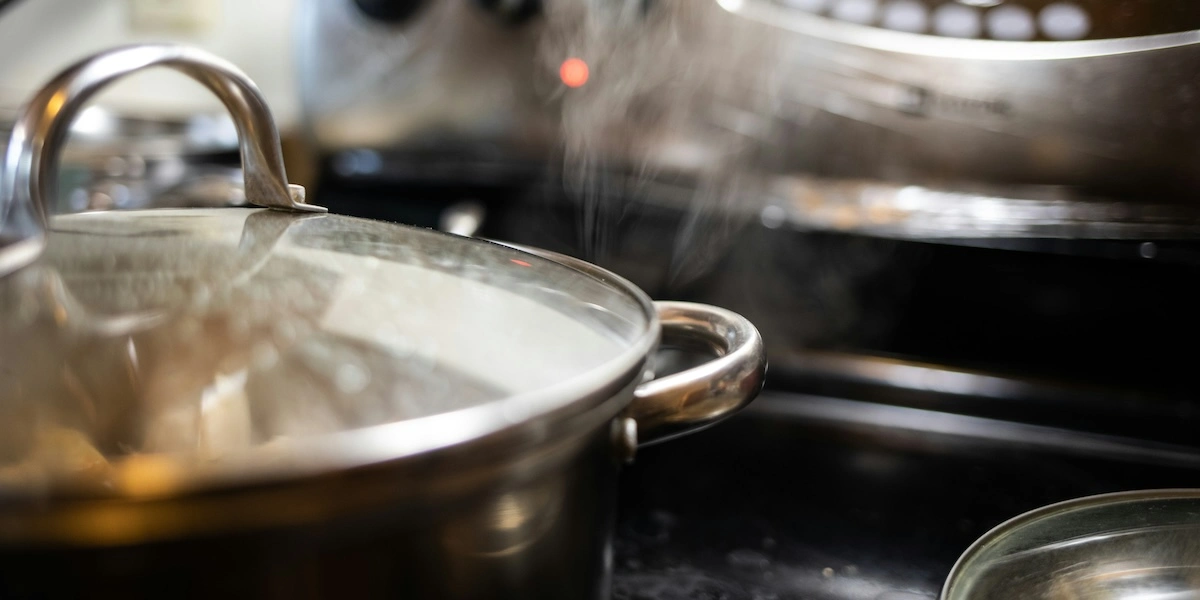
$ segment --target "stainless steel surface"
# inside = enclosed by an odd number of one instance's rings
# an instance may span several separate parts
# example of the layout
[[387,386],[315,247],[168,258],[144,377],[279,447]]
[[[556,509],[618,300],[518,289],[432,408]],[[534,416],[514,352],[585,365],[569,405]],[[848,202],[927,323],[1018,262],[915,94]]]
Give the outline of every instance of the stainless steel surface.
[[[303,211],[239,209],[164,209],[47,216],[44,199],[66,123],[95,87],[135,69],[160,63],[178,67],[217,91],[238,122],[249,198],[270,207],[302,208],[302,195],[284,183],[275,129],[253,86],[228,65],[187,48],[150,46],[106,52],[74,66],[41,91],[14,132],[5,172],[6,206],[35,237],[35,251],[0,280],[0,534],[0,589],[6,597],[159,596],[165,581],[186,582],[198,596],[288,597],[385,597],[494,598],[606,598],[615,476],[631,441],[627,406],[653,399],[645,430],[700,428],[748,403],[760,389],[765,365],[758,333],[743,319],[715,308],[690,305],[662,307],[682,339],[705,341],[717,358],[657,383],[646,366],[662,328],[647,294],[618,276],[587,263],[568,265],[490,242],[386,223]],[[245,568],[214,571],[196,556],[237,556]],[[104,568],[132,553],[140,557],[119,573]],[[306,573],[304,581],[280,583],[274,573]]]
[[[660,301],[654,303],[662,329],[663,344],[714,355],[716,359],[642,383],[634,391],[634,398],[625,414],[637,424],[632,432],[625,425],[621,432],[624,439],[634,435],[638,446],[650,445],[711,426],[743,409],[762,389],[767,368],[766,354],[761,336],[753,324],[736,313],[704,304]],[[545,250],[498,242],[601,277],[608,276],[585,261]]]
[[968,549],[953,569],[941,594],[944,600],[1004,598],[1086,598],[1105,599],[1150,598],[1200,598],[1200,490],[1189,489],[1137,491],[1095,496],[1056,504],[1021,515],[993,529]]
[[[297,482],[283,489],[259,486],[230,493],[165,498],[149,496],[134,502],[78,502],[57,507],[54,519],[32,507],[24,517],[38,524],[41,542],[15,545],[11,539],[0,540],[0,587],[6,598],[224,597],[254,599],[384,598],[511,599],[608,598],[618,464],[604,422],[583,434],[554,430],[518,460],[498,460],[495,450],[474,445],[449,457],[363,468]],[[21,517],[7,505],[0,531],[8,534]]]
[[[171,572],[203,589],[221,580],[243,586],[232,594],[260,597],[266,584],[274,594],[330,598],[338,593],[337,562],[322,557],[331,552],[355,558],[354,576],[370,584],[363,596],[413,594],[450,598],[603,598],[608,577],[604,558],[611,520],[612,485],[622,452],[609,433],[608,422],[630,423],[618,414],[633,400],[634,384],[643,379],[642,356],[636,356],[634,368],[590,394],[573,398],[572,405],[588,409],[525,422],[518,432],[505,424],[530,409],[511,402],[500,405],[488,421],[505,429],[484,436],[479,411],[357,429],[329,437],[267,444],[258,469],[251,469],[236,487],[223,486],[203,494],[186,493],[198,480],[170,455],[148,454],[115,461],[109,488],[69,500],[61,495],[24,502],[7,492],[0,500],[0,552],[14,568],[3,577],[7,585],[18,585],[50,565],[82,575],[103,562],[104,552],[134,552],[145,557],[142,578],[108,577],[102,589],[111,594],[145,592],[155,573]],[[193,569],[178,573],[178,564],[197,551],[190,543],[216,544],[219,553],[244,556],[248,565],[279,561],[280,568],[321,574],[309,589],[265,579],[261,572],[238,571],[213,578],[205,560],[190,560]],[[254,551],[243,539],[271,540],[273,535],[287,535],[287,547],[307,549],[297,555],[273,558]],[[482,438],[399,459],[400,453],[423,440],[471,439]],[[135,339],[143,379],[149,379],[156,347],[143,336]],[[262,211],[249,214],[290,222],[295,219],[326,221],[337,217],[318,215],[299,217]],[[82,214],[55,218],[54,222],[80,230]],[[278,399],[295,409],[307,402],[291,392]],[[292,476],[266,484],[270,473],[286,466]],[[506,256],[537,265],[537,257],[512,251]],[[408,236],[458,239],[412,229]],[[56,231],[46,258],[67,237]],[[30,550],[31,542],[56,549],[42,555]],[[93,596],[95,589],[72,590],[62,596]],[[72,283],[87,283],[85,264]],[[545,349],[560,355],[569,344],[561,343]],[[290,363],[288,350],[279,348],[279,363]],[[657,336],[649,330],[638,338],[652,344]],[[372,384],[388,374],[372,369]],[[12,409],[13,394],[4,393],[4,405]],[[383,231],[358,230],[377,240]],[[293,230],[281,245],[298,241]],[[343,355],[333,363],[344,365],[351,356]],[[228,223],[215,223],[217,230],[229,230]],[[127,219],[138,213],[111,213]],[[608,274],[609,286],[622,280]],[[154,544],[177,544],[163,551]],[[167,330],[164,341],[178,339]],[[748,397],[758,389],[742,387]],[[488,243],[463,241],[482,248]]]
[[613,441],[617,455],[621,462],[628,464],[633,462],[638,448],[638,424],[636,419],[626,417],[613,420]]
[[1088,197],[1068,187],[1006,187],[1002,189],[940,189],[917,185],[866,180],[840,180],[805,177],[782,177],[774,180],[768,205],[760,209],[759,217],[767,226],[788,226],[807,230],[840,231],[900,239],[934,240],[966,238],[1039,239],[1192,239],[1200,235],[1200,210],[1188,205],[1158,204]]
[[[308,0],[300,6],[298,45],[306,117],[314,139],[343,178],[433,180],[507,184],[562,171],[581,202],[588,202],[606,177],[692,181],[691,202],[763,208],[756,190],[803,181],[830,201],[822,208],[784,204],[787,213],[806,226],[915,237],[1040,236],[1091,238],[1196,235],[1195,198],[1200,182],[1191,166],[1200,158],[1200,91],[1193,85],[1200,71],[1200,30],[1175,30],[1189,22],[1186,6],[1143,3],[1116,8],[1086,1],[1095,33],[1125,31],[1128,36],[1073,41],[966,39],[859,24],[805,11],[800,4],[759,0],[649,3],[641,18],[630,16],[636,3],[549,0],[542,17],[514,26],[503,25],[468,2],[435,2],[406,21],[384,25],[361,15],[350,0]],[[570,89],[558,79],[557,68],[570,55],[595,63],[586,85]],[[974,20],[1025,3],[1035,13],[1047,3],[1007,1],[995,6],[957,6]],[[713,173],[741,178],[737,186],[713,189]],[[872,213],[859,216],[860,192],[869,196]],[[928,18],[934,7],[915,2]],[[721,46],[698,42],[720,37]]]
[[778,2],[805,12],[825,16],[835,20],[873,26],[877,28],[951,38],[987,39],[1013,41],[1063,41],[1117,39],[1187,31],[1200,29],[1200,17],[1189,0],[1157,0],[1114,3],[1108,0],[961,0],[951,5],[934,0],[912,0],[874,7],[834,2],[800,0]]
[[885,438],[895,443],[921,445],[927,437],[935,437],[956,445],[988,451],[1001,447],[1018,448],[1030,451],[1045,451],[1081,459],[1087,458],[1108,460],[1137,465],[1167,465],[1189,469],[1200,467],[1200,456],[1193,447],[1126,437],[1089,433],[1064,427],[1051,427],[930,410],[834,397],[798,395],[768,391],[747,410],[771,419],[792,419],[811,424],[820,429],[847,431],[864,436]]
[[[825,162],[824,169],[837,176],[881,178],[921,184],[947,180],[990,183],[1083,186],[1097,190],[1141,194],[1183,193],[1186,202],[1198,182],[1189,166],[1196,156],[1200,109],[1193,83],[1200,68],[1200,31],[1191,31],[1115,39],[1062,42],[1012,42],[935,37],[839,22],[762,0],[724,3],[731,13],[786,34],[789,41],[782,60],[791,74],[781,94],[804,126],[794,128],[792,139],[783,141],[785,155]],[[1133,197],[1135,201],[1156,202],[1155,197]]]
[[[1200,208],[1184,204],[1144,202],[1090,195],[1070,186],[1006,186],[966,183],[941,187],[867,179],[844,179],[798,175],[765,178],[759,200],[706,206],[707,210],[726,218],[758,221],[765,228],[848,233],[901,240],[942,241],[974,240],[984,244],[997,239],[1011,241],[1058,239],[1126,240],[1195,239],[1200,233]],[[609,185],[641,190],[639,200],[650,207],[686,211],[694,208],[694,196],[684,182],[639,182],[635,176],[613,175]],[[459,207],[450,207],[445,218],[461,218]]]
[[[200,113],[183,118],[149,118],[116,111],[99,105],[91,105],[80,111],[78,116],[70,124],[68,136],[71,142],[64,149],[64,160],[90,158],[94,155],[131,155],[144,158],[204,155],[236,151],[238,147],[238,132],[232,119],[227,113],[217,114]],[[0,105],[0,132],[4,133],[4,144],[21,112],[21,107]]]
[[70,67],[36,93],[15,123],[5,154],[3,186],[0,194],[0,273],[9,272],[30,262],[43,247],[52,180],[45,176],[54,169],[58,150],[69,130],[69,125],[89,98],[112,81],[146,68],[160,65],[175,68],[202,83],[224,103],[237,125],[244,172],[246,197],[254,204],[290,210],[322,212],[323,208],[304,203],[303,187],[288,184],[277,131],[269,110],[254,84],[234,66],[205,52],[190,48],[166,45],[142,45],[113,50],[93,56]]
[[657,302],[656,306],[663,329],[663,343],[706,347],[720,358],[697,367],[655,379],[637,387],[627,413],[638,422],[639,446],[663,441],[712,425],[730,416],[745,406],[762,387],[766,370],[766,358],[761,337],[751,323],[735,313],[704,305],[680,302]]
[[69,135],[76,148],[66,151],[87,152],[96,151],[117,154],[131,154],[141,156],[171,156],[209,154],[238,151],[238,131],[233,119],[228,113],[213,114],[203,113],[172,119],[134,116],[93,105],[82,110],[71,126]]
[[803,380],[844,393],[847,389],[870,389],[878,399],[887,398],[889,392],[905,393],[928,406],[944,401],[944,408],[967,410],[964,399],[970,398],[974,403],[971,410],[981,410],[980,404],[988,403],[994,408],[1006,407],[1008,417],[1038,414],[1037,406],[1052,407],[1067,414],[1085,412],[1094,417],[1107,414],[1121,415],[1131,406],[1139,406],[1143,415],[1155,421],[1172,419],[1183,415],[1174,405],[1160,406],[1152,394],[1121,387],[1081,381],[1067,381],[1016,375],[877,355],[815,350],[791,351],[778,349],[773,360],[792,381]]
[[238,129],[229,115],[197,114],[185,119],[143,119],[115,113],[93,105],[84,109],[73,123],[59,160],[57,190],[52,212],[59,213],[91,210],[246,205],[242,170],[235,158],[238,150]]
[[[53,213],[173,206],[232,206],[245,204],[241,167],[235,160],[238,147],[237,129],[229,115],[196,114],[185,119],[148,119],[115,112],[94,104],[84,108],[72,123],[59,159],[57,193],[51,205]],[[3,106],[0,110],[0,151],[6,146],[19,110]]]

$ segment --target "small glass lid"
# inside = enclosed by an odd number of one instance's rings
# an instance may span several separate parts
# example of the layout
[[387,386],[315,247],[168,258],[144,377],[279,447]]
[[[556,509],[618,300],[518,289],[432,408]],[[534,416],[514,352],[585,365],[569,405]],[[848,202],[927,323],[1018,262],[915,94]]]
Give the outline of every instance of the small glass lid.
[[574,269],[504,246],[416,228],[338,216],[229,208],[87,213],[54,218],[45,250],[35,263],[0,280],[0,363],[7,371],[0,384],[0,486],[82,474],[103,479],[114,457],[161,453],[216,463],[256,448],[302,438],[436,416],[491,405],[504,409],[484,420],[464,418],[458,429],[412,442],[406,449],[417,451],[471,435],[499,428],[563,406],[637,366],[653,343],[652,312],[647,300],[624,284],[610,284]]
[[951,572],[941,598],[945,600],[995,600],[1011,598],[1079,599],[1200,599],[1200,490],[1181,489],[1122,492],[1082,498],[1044,507],[1010,520],[989,532],[968,550]]

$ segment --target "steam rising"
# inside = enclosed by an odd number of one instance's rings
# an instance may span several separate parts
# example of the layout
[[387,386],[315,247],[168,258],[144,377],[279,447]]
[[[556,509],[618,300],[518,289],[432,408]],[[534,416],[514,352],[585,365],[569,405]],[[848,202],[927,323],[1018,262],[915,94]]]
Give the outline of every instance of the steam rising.
[[688,213],[676,237],[671,269],[672,280],[689,280],[717,258],[737,226],[733,208],[740,213],[762,201],[762,181],[751,168],[772,140],[767,118],[776,97],[771,91],[775,68],[772,39],[763,30],[720,8],[715,2],[692,0],[546,0],[544,30],[538,54],[546,72],[556,73],[565,57],[578,57],[587,62],[592,76],[584,87],[561,90],[563,168],[568,193],[580,203],[585,254],[598,259],[611,252],[612,228],[625,212],[624,203],[648,194],[647,185],[666,182],[684,190],[680,203]]

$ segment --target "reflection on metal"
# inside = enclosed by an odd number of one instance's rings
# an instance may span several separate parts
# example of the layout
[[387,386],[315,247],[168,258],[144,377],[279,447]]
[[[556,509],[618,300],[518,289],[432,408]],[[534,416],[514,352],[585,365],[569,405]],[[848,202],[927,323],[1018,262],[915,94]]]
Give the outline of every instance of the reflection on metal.
[[[775,181],[772,205],[762,211],[764,223],[784,221],[798,228],[842,231],[898,238],[930,239],[947,238],[1059,238],[1124,239],[1192,237],[1200,233],[1200,212],[1188,206],[1083,199],[1063,188],[1031,188],[1003,190],[957,191],[871,181],[834,180],[805,177],[783,177]],[[1015,196],[1012,192],[1027,192],[1027,196]]]
[[974,447],[1010,447],[1058,452],[1076,456],[1108,459],[1136,463],[1193,468],[1200,467],[1200,449],[1119,437],[1086,433],[1064,429],[866,402],[797,394],[785,394],[768,391],[750,408],[750,412],[775,418],[790,418],[812,423],[827,431],[846,431],[900,442],[917,441],[925,445],[934,440],[950,445],[964,445]]
[[663,344],[701,344],[709,347],[718,358],[694,368],[646,382],[637,387],[627,414],[637,421],[638,444],[643,446],[686,434],[714,424],[734,414],[752,401],[763,385],[766,369],[766,358],[761,337],[753,325],[740,315],[719,308],[683,302],[655,302],[663,328]]
[[[710,216],[732,217],[757,222],[767,229],[791,228],[802,231],[827,231],[862,234],[895,239],[951,243],[1004,244],[1010,241],[1015,247],[1045,239],[1124,240],[1158,240],[1191,239],[1200,234],[1200,208],[1166,202],[1116,200],[1087,196],[1067,187],[1041,186],[1008,187],[979,185],[943,188],[868,180],[824,178],[805,176],[771,177],[764,186],[767,191],[763,200],[721,203],[705,207]],[[673,181],[638,181],[634,173],[611,173],[608,180],[615,189],[639,189],[636,199],[649,206],[677,211],[696,210],[689,188],[696,183],[683,177]],[[1143,252],[1154,257],[1153,241]]]
[[450,523],[443,534],[443,542],[447,550],[455,556],[477,558],[500,558],[516,555],[538,541],[553,528],[561,511],[565,495],[565,480],[559,477],[552,477],[535,485],[527,486],[489,498],[486,505]]
[[1092,406],[1102,403],[1104,398],[1120,397],[1121,393],[1108,388],[1091,388],[990,373],[906,360],[869,355],[807,350],[778,357],[779,365],[789,376],[810,379],[820,379],[850,384],[937,394],[1003,400],[1026,398],[1052,398],[1057,401],[1085,399]]
[[866,399],[882,403],[1042,424],[1070,429],[1080,429],[1193,446],[1195,441],[1189,425],[1195,421],[1186,398],[1167,392],[1099,384],[1060,378],[1039,378],[1010,373],[982,371],[873,355],[806,350],[780,353],[772,357],[779,377],[789,382],[793,390],[813,394]]
[[484,206],[478,202],[469,200],[457,203],[445,209],[439,220],[439,229],[446,232],[466,237],[473,237],[482,226],[486,215]]
[[324,212],[324,208],[305,203],[304,187],[287,183],[279,137],[270,111],[255,85],[236,67],[203,51],[174,45],[143,45],[121,48],[93,55],[68,68],[35,94],[16,121],[5,154],[0,191],[0,274],[23,266],[39,254],[45,243],[46,222],[52,207],[49,191],[60,148],[69,132],[70,124],[90,98],[113,81],[156,65],[171,67],[201,82],[223,102],[237,126],[245,181],[245,194],[251,204],[286,210],[308,212]]
[[[633,400],[625,414],[637,423],[632,433],[638,445],[645,446],[687,434],[713,425],[735,414],[754,400],[763,386],[767,365],[764,345],[760,334],[753,324],[740,315],[717,307],[687,302],[654,302],[662,328],[663,345],[703,349],[716,359],[644,382],[635,389]],[[596,267],[578,259],[549,251],[509,244],[514,247],[585,272],[598,272]]]
[[635,419],[624,417],[614,419],[612,426],[612,441],[618,461],[625,464],[632,463],[636,455],[638,444],[638,423]]

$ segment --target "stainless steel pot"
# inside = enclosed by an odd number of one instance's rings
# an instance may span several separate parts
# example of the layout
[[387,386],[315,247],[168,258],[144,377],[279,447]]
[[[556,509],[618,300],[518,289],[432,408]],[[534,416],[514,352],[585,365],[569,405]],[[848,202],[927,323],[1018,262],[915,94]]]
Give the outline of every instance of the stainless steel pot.
[[[320,213],[286,177],[270,112],[252,83],[235,67],[199,51],[172,46],[137,46],[100,53],[69,68],[34,97],[15,128],[5,161],[0,218],[0,597],[212,597],[599,598],[607,595],[615,477],[637,448],[719,422],[749,402],[761,388],[765,363],[760,336],[747,320],[719,308],[683,303],[655,303],[629,282],[584,262],[442,233]],[[166,209],[45,215],[57,148],[80,105],[108,81],[156,64],[177,68],[214,90],[238,124],[247,201],[274,209]],[[651,356],[661,339],[709,347],[716,358],[700,367],[654,379]]]

